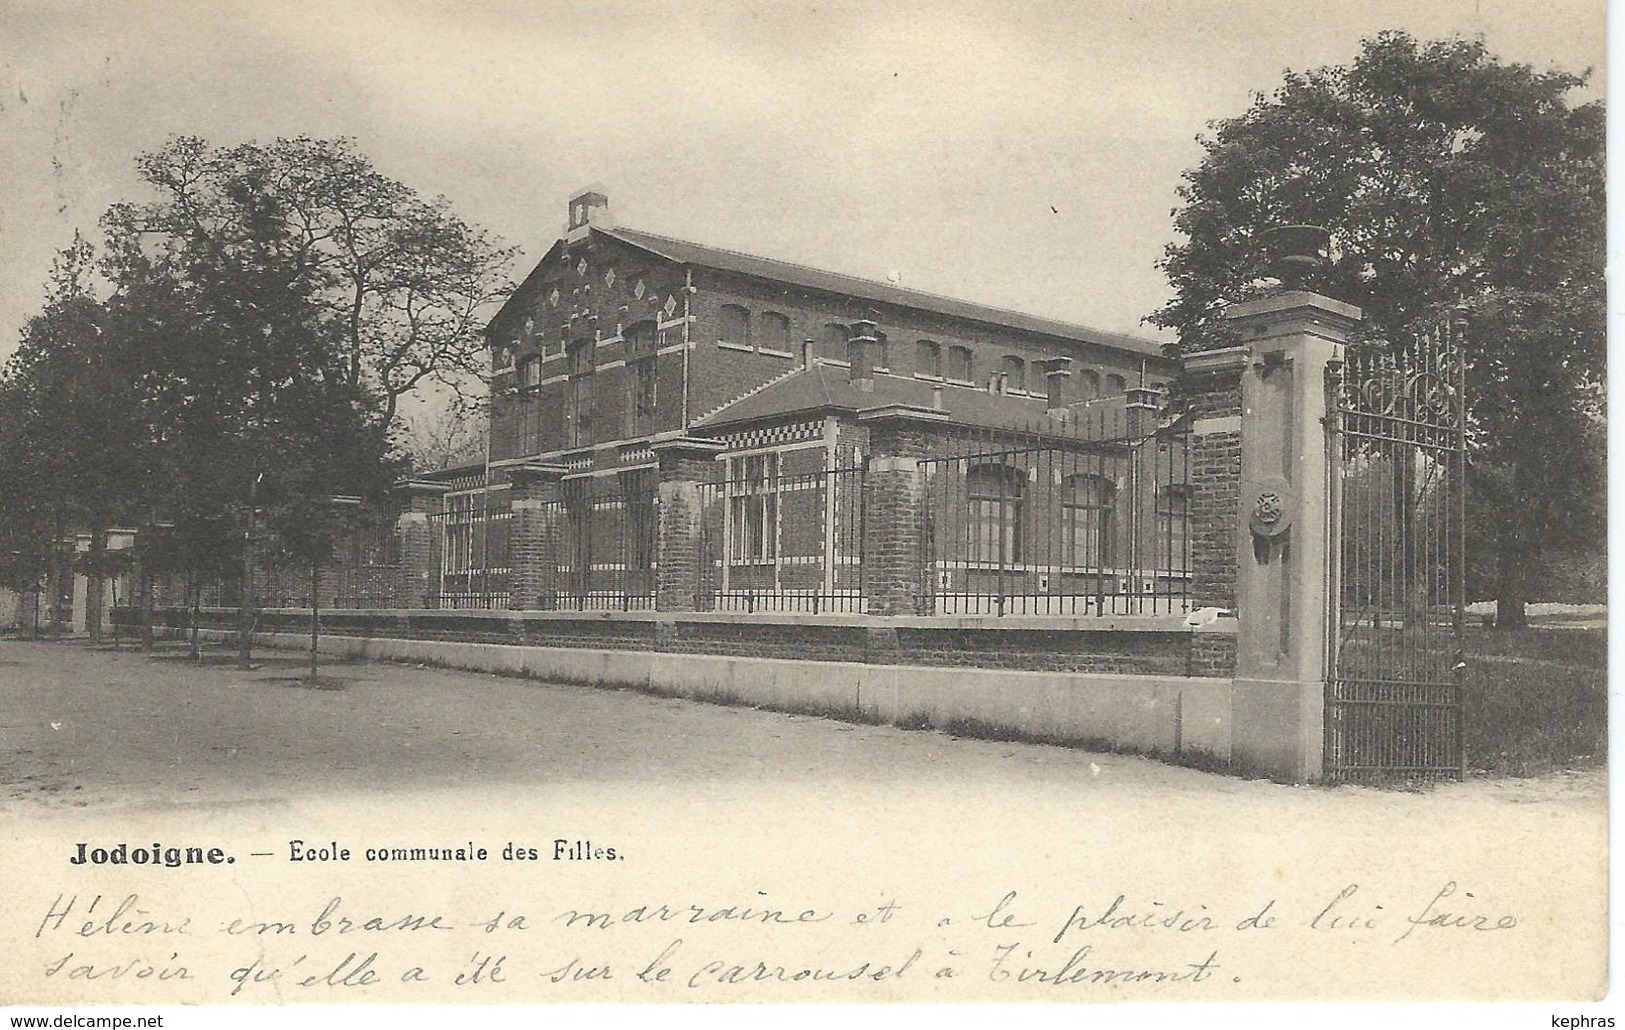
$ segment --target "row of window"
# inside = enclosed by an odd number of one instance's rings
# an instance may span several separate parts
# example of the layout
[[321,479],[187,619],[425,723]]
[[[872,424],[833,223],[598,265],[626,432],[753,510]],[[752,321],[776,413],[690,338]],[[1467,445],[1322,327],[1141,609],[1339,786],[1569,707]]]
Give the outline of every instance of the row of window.
[[[966,560],[1010,564],[1024,562],[1027,475],[1022,470],[1002,465],[983,465],[968,469],[966,480],[969,509],[963,550]],[[1077,474],[1062,480],[1060,494],[1062,563],[1079,567],[1110,568],[1120,561],[1117,530],[1117,486],[1108,478],[1095,474]],[[1185,569],[1189,489],[1182,485],[1164,485],[1156,490],[1154,514],[1157,534],[1153,561],[1173,569]]]
[[[992,463],[969,468],[965,482],[967,507],[964,526],[954,535],[959,539],[937,542],[954,559],[981,563],[1018,564],[1025,560],[1028,475],[1020,469]],[[1068,476],[1060,485],[1061,553],[1044,555],[1043,559],[1078,568],[1105,569],[1116,566],[1121,559],[1118,535],[1118,489],[1112,479],[1093,473]],[[776,561],[778,554],[778,455],[770,453],[729,460],[729,561],[736,564]],[[1174,570],[1186,569],[1188,488],[1170,484],[1156,490],[1154,514],[1156,533],[1152,563]]]
[[[750,311],[732,303],[721,308],[718,326],[718,342],[739,347],[793,353],[790,321],[785,315],[770,311],[761,314],[754,323]],[[914,375],[967,383],[976,382],[971,347],[952,344],[945,348],[937,341],[922,338],[915,343]],[[1044,388],[1043,383],[1029,382],[1028,363],[1017,355],[1003,355],[997,369],[990,373],[989,385],[999,392],[1026,392]],[[1127,389],[1126,377],[1116,373],[1103,376],[1089,369],[1078,373],[1078,399],[1083,401],[1122,395]],[[856,361],[845,325],[832,323],[825,326],[827,352],[842,354],[850,363]],[[871,368],[890,371],[892,357],[885,333],[877,331],[868,360]]]

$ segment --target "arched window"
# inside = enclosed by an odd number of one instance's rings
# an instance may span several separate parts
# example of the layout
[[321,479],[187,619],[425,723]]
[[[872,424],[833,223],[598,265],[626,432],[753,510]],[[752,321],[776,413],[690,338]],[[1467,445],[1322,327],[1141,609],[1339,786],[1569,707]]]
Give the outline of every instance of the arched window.
[[938,378],[942,377],[941,352],[940,346],[934,341],[921,339],[917,341],[916,348],[915,375],[932,378]]
[[722,307],[720,311],[718,342],[746,348],[751,345],[749,313],[742,307],[730,304]]
[[1026,364],[1019,356],[1007,355],[1002,359],[1000,370],[1004,377],[1004,384],[1006,391],[1016,391],[1025,392],[1027,388],[1026,381]]
[[949,346],[946,378],[962,382],[971,382],[973,378],[972,357],[970,348],[959,345]]
[[1062,498],[1062,515],[1065,561],[1072,566],[1095,568],[1109,567],[1116,563],[1114,514],[1116,498],[1116,486],[1107,478],[1092,473],[1068,477],[1063,483]]
[[1021,470],[1006,465],[979,465],[970,468],[965,476],[969,506],[967,539],[968,549],[967,560],[1007,564],[1021,560],[1023,496],[1027,480]]
[[1098,373],[1092,370],[1082,370],[1078,376],[1079,400],[1085,402],[1097,399],[1101,396],[1101,381]]
[[1124,377],[1116,374],[1111,374],[1106,377],[1105,384],[1105,396],[1122,396],[1126,391],[1126,381]]
[[791,353],[790,323],[788,318],[782,314],[768,311],[761,316],[761,331],[757,340],[759,347],[786,353]]
[[836,323],[829,323],[824,327],[823,336],[820,347],[820,356],[829,359],[841,361],[849,360],[847,351],[849,331],[847,326]]

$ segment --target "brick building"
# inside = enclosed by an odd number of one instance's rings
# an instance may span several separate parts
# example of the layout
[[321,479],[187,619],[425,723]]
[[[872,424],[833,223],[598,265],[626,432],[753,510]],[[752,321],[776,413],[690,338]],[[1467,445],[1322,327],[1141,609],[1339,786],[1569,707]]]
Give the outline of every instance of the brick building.
[[[566,230],[488,325],[492,380],[488,463],[435,473],[420,482],[439,571],[436,601],[442,607],[1007,611],[1060,611],[1053,598],[1073,598],[1072,611],[1110,597],[1180,591],[1186,573],[1184,447],[1159,421],[1162,390],[1178,369],[1149,341],[617,227],[603,193],[585,190],[570,200]],[[925,475],[889,498],[887,478],[900,455]],[[887,582],[900,576],[907,588],[887,601]],[[901,532],[896,548],[880,540]]]

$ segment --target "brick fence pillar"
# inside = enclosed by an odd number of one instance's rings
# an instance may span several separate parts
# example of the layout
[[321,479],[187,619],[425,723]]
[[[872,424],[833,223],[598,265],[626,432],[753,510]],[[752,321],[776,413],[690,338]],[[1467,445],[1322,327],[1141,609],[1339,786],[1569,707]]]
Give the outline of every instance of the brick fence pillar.
[[932,433],[949,418],[944,411],[896,403],[860,411],[859,422],[868,429],[870,455],[865,469],[862,550],[863,589],[869,615],[928,615],[933,607],[934,585],[929,575],[925,533],[926,476],[920,462],[927,454]]
[[397,608],[432,608],[438,605],[439,542],[437,530],[430,517],[441,513],[446,484],[422,480],[403,480],[395,485],[400,504],[400,512],[395,526],[399,541],[399,565],[393,592],[392,605]]
[[656,546],[655,561],[656,609],[662,611],[696,611],[701,592],[701,535],[704,506],[701,484],[714,477],[717,455],[725,449],[723,442],[687,437],[654,442],[651,446],[660,465],[656,499]]
[[1236,557],[1237,663],[1232,693],[1232,754],[1240,761],[1283,779],[1302,781],[1318,777],[1323,769],[1324,705],[1327,645],[1337,607],[1329,594],[1339,541],[1332,534],[1330,486],[1337,452],[1326,417],[1329,406],[1327,372],[1362,315],[1358,308],[1312,293],[1294,290],[1232,306],[1226,313],[1246,347],[1240,375],[1239,477],[1231,548]]
[[563,514],[560,484],[567,466],[528,461],[509,470],[511,504],[509,608],[519,610],[555,609],[557,605],[559,552],[562,545]]
[[1242,425],[1242,375],[1248,354],[1243,346],[1186,355],[1181,385],[1187,409],[1193,417],[1188,453],[1188,526],[1191,555],[1190,599],[1195,607],[1236,608]]

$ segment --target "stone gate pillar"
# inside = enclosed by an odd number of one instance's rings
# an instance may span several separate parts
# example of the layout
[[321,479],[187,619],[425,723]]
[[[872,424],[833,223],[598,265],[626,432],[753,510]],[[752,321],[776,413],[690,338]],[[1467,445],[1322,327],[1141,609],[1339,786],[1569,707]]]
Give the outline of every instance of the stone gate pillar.
[[395,524],[399,545],[399,563],[391,606],[403,609],[429,608],[437,605],[439,561],[438,535],[430,517],[441,512],[447,484],[424,480],[404,480],[396,484],[396,493],[400,501],[400,513]]
[[704,500],[700,484],[714,477],[716,458],[726,447],[722,442],[690,437],[680,437],[651,444],[659,465],[656,507],[656,609],[662,611],[695,611],[698,606],[702,575],[700,547]]
[[1336,453],[1329,426],[1327,372],[1362,315],[1358,308],[1313,293],[1290,291],[1232,306],[1225,314],[1244,342],[1238,367],[1240,392],[1238,504],[1230,550],[1236,558],[1237,664],[1232,697],[1232,754],[1239,761],[1283,779],[1305,781],[1322,773],[1327,642],[1336,608],[1329,595],[1334,548],[1329,489]]
[[905,615],[928,614],[933,605],[934,585],[929,578],[924,519],[926,498],[925,474],[920,461],[927,455],[932,432],[949,417],[941,410],[894,403],[859,412],[859,422],[869,430],[869,457],[865,471],[862,549],[862,577],[869,615]]
[[567,466],[537,462],[528,462],[509,469],[511,499],[509,608],[517,610],[554,609],[556,605],[559,554],[563,517],[560,485]]

